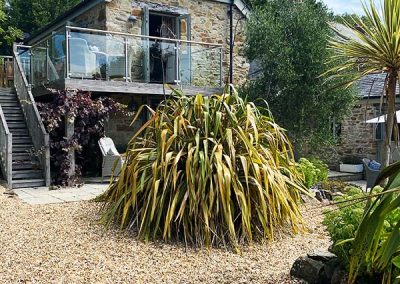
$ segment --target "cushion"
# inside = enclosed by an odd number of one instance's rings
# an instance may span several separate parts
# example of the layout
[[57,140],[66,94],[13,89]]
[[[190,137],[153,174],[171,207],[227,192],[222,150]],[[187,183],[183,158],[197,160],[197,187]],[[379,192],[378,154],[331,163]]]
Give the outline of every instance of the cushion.
[[119,154],[115,147],[112,147],[108,150],[107,155],[111,155],[114,156],[119,155]]
[[374,160],[372,160],[368,163],[368,167],[373,170],[380,170],[381,166],[382,165],[378,162]]

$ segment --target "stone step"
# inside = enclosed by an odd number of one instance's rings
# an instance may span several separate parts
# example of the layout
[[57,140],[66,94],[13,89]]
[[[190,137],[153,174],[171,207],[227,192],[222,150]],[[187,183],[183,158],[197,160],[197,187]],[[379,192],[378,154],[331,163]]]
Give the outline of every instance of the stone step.
[[329,180],[333,180],[350,181],[355,181],[362,180],[363,178],[363,173],[352,173],[340,172],[330,171],[329,174],[328,178]]
[[13,179],[42,179],[43,177],[43,172],[40,170],[17,170],[12,172]]
[[12,183],[12,187],[15,188],[25,188],[36,187],[40,187],[45,186],[45,182],[44,179],[22,179],[20,180],[13,180]]

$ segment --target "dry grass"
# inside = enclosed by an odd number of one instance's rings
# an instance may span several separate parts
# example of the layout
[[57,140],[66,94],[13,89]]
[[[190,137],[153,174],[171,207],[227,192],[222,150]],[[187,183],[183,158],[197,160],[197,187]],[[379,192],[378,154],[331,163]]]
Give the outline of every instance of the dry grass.
[[313,250],[326,249],[329,245],[329,239],[321,224],[322,217],[319,211],[302,210],[308,213],[305,217],[310,229],[310,233],[293,237],[283,236],[275,241],[266,245],[255,245],[242,249],[242,254],[238,255],[222,249],[197,250],[181,246],[156,243],[141,243],[132,236],[111,230],[106,232],[102,226],[97,223],[99,217],[97,204],[87,202],[40,206],[33,206],[22,203],[17,199],[3,195],[4,189],[0,187],[0,283],[251,283],[297,283],[289,277],[290,267],[296,258]]

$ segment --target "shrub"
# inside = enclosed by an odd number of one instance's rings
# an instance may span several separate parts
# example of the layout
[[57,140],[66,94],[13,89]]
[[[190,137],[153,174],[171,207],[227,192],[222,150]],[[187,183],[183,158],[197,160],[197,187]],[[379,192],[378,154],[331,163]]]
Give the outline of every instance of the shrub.
[[[101,155],[97,143],[98,139],[104,135],[104,123],[108,116],[122,107],[110,98],[105,97],[94,100],[89,92],[67,90],[67,91],[54,92],[52,102],[43,103],[37,103],[40,114],[44,124],[50,136],[51,166],[55,184],[66,185],[70,185],[79,181],[82,167],[85,161],[83,149],[85,149],[92,154],[90,157],[90,164],[96,165],[96,156],[101,160]],[[65,138],[65,119],[74,119],[75,131],[73,137],[70,139]],[[68,152],[72,149],[76,151],[76,167],[75,176],[72,177],[68,174],[71,167],[71,162],[68,157]],[[93,151],[99,151],[98,155],[93,155]]]
[[382,283],[398,283],[400,278],[400,193],[399,189],[400,171],[400,161],[383,169],[378,178],[375,184],[379,184],[383,181],[388,180],[386,185],[380,194],[376,196],[376,199],[369,202],[356,233],[352,248],[352,252],[350,260],[350,266],[349,281],[353,283],[356,279],[363,272],[362,268],[366,267],[368,273],[373,274],[381,274]]
[[328,191],[332,193],[338,193],[336,192],[345,193],[350,189],[359,188],[361,191],[361,187],[355,185],[351,185],[347,182],[346,182],[339,180],[326,180],[317,184],[317,188],[320,190],[323,190]]
[[262,115],[254,104],[242,100],[237,94],[205,97],[198,95],[189,97],[175,91],[176,98],[165,101],[152,113],[152,117],[133,137],[127,149],[126,160],[119,178],[103,196],[105,203],[102,221],[109,226],[114,220],[123,228],[137,228],[139,238],[146,240],[160,237],[166,240],[175,239],[196,245],[215,245],[228,244],[237,249],[239,242],[249,242],[254,239],[272,238],[276,227],[289,223],[294,232],[302,228],[301,214],[298,207],[301,188],[301,175],[297,172],[290,143],[282,128],[275,123],[271,116]]
[[[359,233],[360,225],[364,222],[365,216],[364,216],[369,194],[365,193],[358,187],[351,186],[346,188],[344,196],[340,197],[335,197],[334,201],[339,205],[337,210],[325,212],[323,224],[326,226],[333,243],[332,250],[339,258],[343,266],[350,270],[355,257],[362,259],[359,263],[357,274],[360,277],[368,276],[373,279],[382,279],[383,273],[387,269],[379,266],[380,261],[379,257],[368,257],[365,250],[361,252],[354,251],[354,247],[358,247],[360,244],[356,238]],[[386,243],[389,234],[396,231],[396,226],[400,216],[400,208],[394,208],[393,211],[387,213],[382,220],[382,229],[381,234],[373,234],[370,232],[372,238],[377,246],[376,250]],[[375,198],[384,190],[378,186],[373,189],[372,205],[380,198]]]
[[324,181],[327,180],[328,176],[328,166],[321,161],[315,158],[308,159],[304,158],[301,158],[298,163],[298,167],[301,173],[303,174],[304,178],[304,183],[307,188],[311,188],[312,186],[318,182]]
[[[342,245],[341,242],[354,238],[358,227],[362,219],[366,202],[360,202],[350,206],[348,203],[340,203],[338,210],[330,211],[325,213],[323,224],[325,225],[333,243],[332,250],[338,257],[343,265],[347,268],[349,267],[350,255],[352,245],[352,241],[344,242]],[[344,196],[334,198],[334,202],[341,202],[353,200],[355,198],[364,197],[365,195],[358,187],[348,187]]]

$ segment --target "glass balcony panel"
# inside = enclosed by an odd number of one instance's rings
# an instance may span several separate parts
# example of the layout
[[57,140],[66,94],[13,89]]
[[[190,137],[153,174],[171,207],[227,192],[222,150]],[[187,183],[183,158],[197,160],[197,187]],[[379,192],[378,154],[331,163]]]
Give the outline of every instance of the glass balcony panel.
[[23,47],[18,47],[18,50],[17,50],[20,61],[22,65],[22,67],[28,82],[29,84],[33,83],[31,81],[30,69],[31,71],[31,53],[29,48]]
[[118,35],[104,34],[99,34],[75,31],[70,33],[69,46],[69,70],[71,78],[114,80],[125,80],[125,42],[123,37]]
[[48,67],[47,65],[48,70],[47,72],[49,77],[48,78],[49,82],[57,81],[66,78],[65,70],[66,50],[66,42],[65,31],[61,31],[53,34],[48,41],[49,45],[48,46]]
[[177,77],[176,47],[176,43],[172,41],[133,37],[128,39],[128,71],[130,80],[133,82],[160,83],[160,84],[165,83],[172,84],[176,83]]
[[184,85],[189,85],[201,87],[220,87],[221,83],[222,70],[221,69],[221,48],[217,46],[204,45],[200,44],[186,43],[180,47],[180,73],[181,83]]
[[32,55],[31,60],[32,80],[32,84],[36,87],[41,86],[47,84],[48,80],[46,79],[48,78],[47,73],[47,40],[46,40],[33,47],[32,47],[31,51]]

